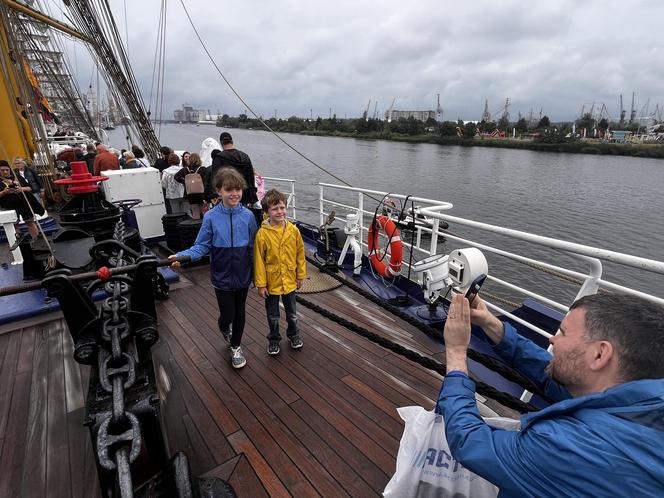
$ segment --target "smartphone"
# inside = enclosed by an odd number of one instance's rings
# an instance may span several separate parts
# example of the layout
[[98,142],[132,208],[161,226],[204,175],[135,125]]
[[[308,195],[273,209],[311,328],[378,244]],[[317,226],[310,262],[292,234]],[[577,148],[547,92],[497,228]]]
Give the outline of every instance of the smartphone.
[[465,296],[468,300],[471,304],[478,293],[480,289],[487,277],[487,274],[480,274],[471,284],[466,292]]

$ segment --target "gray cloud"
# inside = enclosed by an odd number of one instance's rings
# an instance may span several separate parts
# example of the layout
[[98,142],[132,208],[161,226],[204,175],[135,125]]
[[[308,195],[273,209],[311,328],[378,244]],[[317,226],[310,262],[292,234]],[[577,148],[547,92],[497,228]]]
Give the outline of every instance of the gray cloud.
[[[334,2],[285,0],[263,1],[255,0],[214,2],[199,0],[184,0],[197,27],[214,58],[237,89],[258,112],[271,117],[276,108],[281,116],[327,115],[329,107],[339,116],[359,116],[371,97],[381,115],[396,96],[395,109],[433,109],[439,92],[446,119],[478,119],[488,98],[490,110],[498,110],[509,96],[512,117],[541,109],[554,120],[575,119],[584,103],[604,102],[616,118],[620,92],[628,108],[634,90],[639,112],[649,98],[651,111],[664,100],[662,87],[664,46],[660,25],[664,15],[664,3],[653,0],[626,2],[617,0],[591,1],[524,2],[515,0],[468,2],[418,0],[408,3],[386,0],[379,2],[340,0]],[[214,70],[195,37],[178,1],[168,2],[168,15],[164,109],[166,118],[185,101],[203,109],[234,114],[245,111]],[[160,1],[147,0],[127,3],[130,58],[146,102],[150,92]],[[124,3],[110,1],[124,39]]]

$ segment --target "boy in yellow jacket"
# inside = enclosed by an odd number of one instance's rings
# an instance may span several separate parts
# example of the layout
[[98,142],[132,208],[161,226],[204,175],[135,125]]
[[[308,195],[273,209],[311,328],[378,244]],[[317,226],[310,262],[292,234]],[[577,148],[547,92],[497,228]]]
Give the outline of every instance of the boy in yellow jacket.
[[258,230],[254,244],[254,279],[259,295],[264,298],[269,328],[268,339],[268,354],[277,355],[280,351],[279,345],[281,338],[279,331],[279,297],[280,295],[286,312],[287,324],[287,336],[293,349],[300,349],[304,345],[298,334],[295,291],[301,287],[306,277],[306,267],[303,241],[298,228],[286,220],[286,196],[274,188],[266,192],[261,202],[262,207],[267,217]]

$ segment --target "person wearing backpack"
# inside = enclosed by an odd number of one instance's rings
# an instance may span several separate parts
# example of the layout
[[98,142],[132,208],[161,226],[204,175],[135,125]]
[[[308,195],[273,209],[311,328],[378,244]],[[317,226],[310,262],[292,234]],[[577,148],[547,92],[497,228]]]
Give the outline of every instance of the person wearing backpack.
[[186,201],[184,197],[185,193],[183,184],[175,180],[175,175],[181,171],[180,162],[180,158],[176,153],[172,153],[167,156],[168,167],[162,171],[161,182],[165,200],[167,213],[183,213],[190,214]]
[[204,205],[204,188],[205,168],[202,164],[199,154],[193,153],[189,155],[189,160],[174,177],[175,181],[184,185],[187,199],[191,207],[192,217],[195,219],[201,219]]

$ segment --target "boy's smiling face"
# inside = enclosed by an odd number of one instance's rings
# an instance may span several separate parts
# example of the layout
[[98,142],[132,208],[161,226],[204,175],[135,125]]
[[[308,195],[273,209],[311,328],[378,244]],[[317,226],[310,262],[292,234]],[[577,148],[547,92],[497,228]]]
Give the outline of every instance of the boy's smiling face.
[[284,203],[280,201],[278,203],[268,207],[267,213],[270,225],[281,225],[285,224],[286,216],[286,207]]

